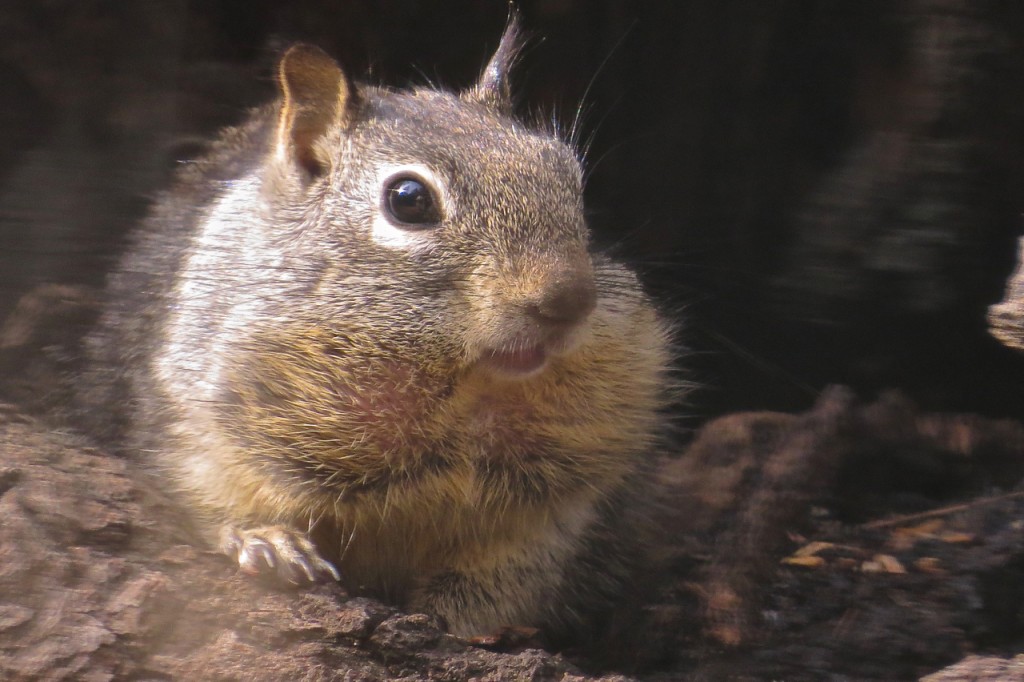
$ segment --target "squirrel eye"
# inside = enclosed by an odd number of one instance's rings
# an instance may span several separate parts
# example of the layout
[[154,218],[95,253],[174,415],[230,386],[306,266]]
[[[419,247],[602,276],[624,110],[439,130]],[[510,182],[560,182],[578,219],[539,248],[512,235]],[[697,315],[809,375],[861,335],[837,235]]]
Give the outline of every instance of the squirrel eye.
[[429,187],[422,181],[414,177],[402,176],[386,182],[383,199],[384,207],[394,222],[401,225],[430,226],[439,222],[441,218],[434,195]]

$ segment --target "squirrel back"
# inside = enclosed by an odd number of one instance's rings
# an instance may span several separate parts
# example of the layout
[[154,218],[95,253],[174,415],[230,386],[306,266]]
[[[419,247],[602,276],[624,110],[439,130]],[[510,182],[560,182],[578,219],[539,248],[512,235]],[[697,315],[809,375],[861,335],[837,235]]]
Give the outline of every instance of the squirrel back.
[[582,206],[582,168],[573,150],[554,135],[528,127],[512,116],[507,74],[518,47],[513,22],[479,81],[462,94],[429,89],[394,90],[357,84],[318,48],[296,44],[283,55],[278,70],[279,99],[228,132],[157,203],[109,285],[109,303],[89,343],[109,403],[122,412],[124,442],[166,473],[193,509],[246,571],[276,571],[295,583],[339,575],[349,588],[370,591],[443,617],[457,634],[481,634],[509,624],[567,628],[619,589],[635,556],[635,526],[648,493],[647,470],[664,429],[670,355],[667,329],[629,269],[591,252]]

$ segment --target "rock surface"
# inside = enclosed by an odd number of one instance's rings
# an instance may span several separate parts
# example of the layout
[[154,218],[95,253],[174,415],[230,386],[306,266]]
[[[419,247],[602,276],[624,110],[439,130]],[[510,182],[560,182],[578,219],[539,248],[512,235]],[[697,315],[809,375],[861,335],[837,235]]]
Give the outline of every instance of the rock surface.
[[1007,346],[1020,350],[1024,350],[1024,238],[1020,238],[1019,243],[1019,252],[1016,269],[1008,281],[1005,296],[1001,302],[990,307],[989,312],[990,333]]
[[[241,577],[223,557],[192,544],[188,518],[161,490],[163,484],[131,463],[85,444],[79,437],[44,425],[9,407],[0,412],[0,676],[5,679],[448,680],[625,680],[616,669],[640,679],[812,680],[838,676],[865,680],[928,679],[993,679],[1014,679],[1024,639],[1024,426],[1014,421],[924,413],[897,393],[864,405],[843,389],[832,389],[807,414],[737,413],[709,423],[681,456],[664,462],[666,531],[649,575],[638,578],[637,607],[609,626],[608,639],[596,648],[549,653],[528,642],[492,642],[488,648],[450,636],[431,616],[404,613],[370,598],[352,597],[333,584],[296,592],[282,591]],[[957,660],[982,651],[989,657]]]
[[348,598],[340,588],[331,585],[294,593],[272,590],[239,576],[221,556],[187,545],[187,521],[159,491],[158,486],[125,461],[86,446],[69,435],[49,431],[8,411],[0,419],[0,515],[4,519],[0,531],[0,677],[10,680],[193,679],[242,680],[518,679],[535,680],[590,680],[562,658],[534,649],[512,654],[493,653],[447,635],[435,620],[425,615],[404,614],[371,599]]

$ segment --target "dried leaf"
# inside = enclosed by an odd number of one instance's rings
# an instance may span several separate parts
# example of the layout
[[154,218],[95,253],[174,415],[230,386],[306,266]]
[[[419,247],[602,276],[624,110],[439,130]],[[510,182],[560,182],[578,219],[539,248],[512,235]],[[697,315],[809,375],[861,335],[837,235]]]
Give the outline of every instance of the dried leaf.
[[781,560],[781,564],[809,568],[819,568],[824,566],[826,562],[823,558],[815,556],[802,556],[792,555]]
[[876,554],[871,560],[864,562],[861,566],[862,572],[869,573],[905,574],[906,570],[900,562],[894,557],[890,555]]
[[944,525],[944,519],[932,519],[915,526],[895,528],[892,534],[895,536],[908,536],[917,538],[924,537],[933,537]]
[[792,556],[795,557],[808,557],[816,555],[819,552],[834,547],[832,543],[817,541],[808,544],[796,551]]

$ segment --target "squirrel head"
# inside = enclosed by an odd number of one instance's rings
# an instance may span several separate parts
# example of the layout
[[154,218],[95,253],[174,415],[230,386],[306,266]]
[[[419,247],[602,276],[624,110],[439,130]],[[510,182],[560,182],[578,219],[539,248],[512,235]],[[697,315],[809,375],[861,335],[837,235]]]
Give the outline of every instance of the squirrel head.
[[290,47],[280,60],[277,77],[280,96],[265,185],[274,226],[311,260],[322,264],[311,303],[324,316],[374,318],[373,328],[362,330],[375,338],[400,343],[429,341],[463,366],[482,365],[499,375],[522,377],[542,370],[551,356],[570,352],[584,337],[597,294],[582,205],[582,170],[573,150],[555,135],[533,129],[513,117],[508,75],[520,47],[516,17],[512,17],[497,50],[474,85],[459,94],[430,89],[392,90],[356,84],[332,58],[318,48],[302,44]]

